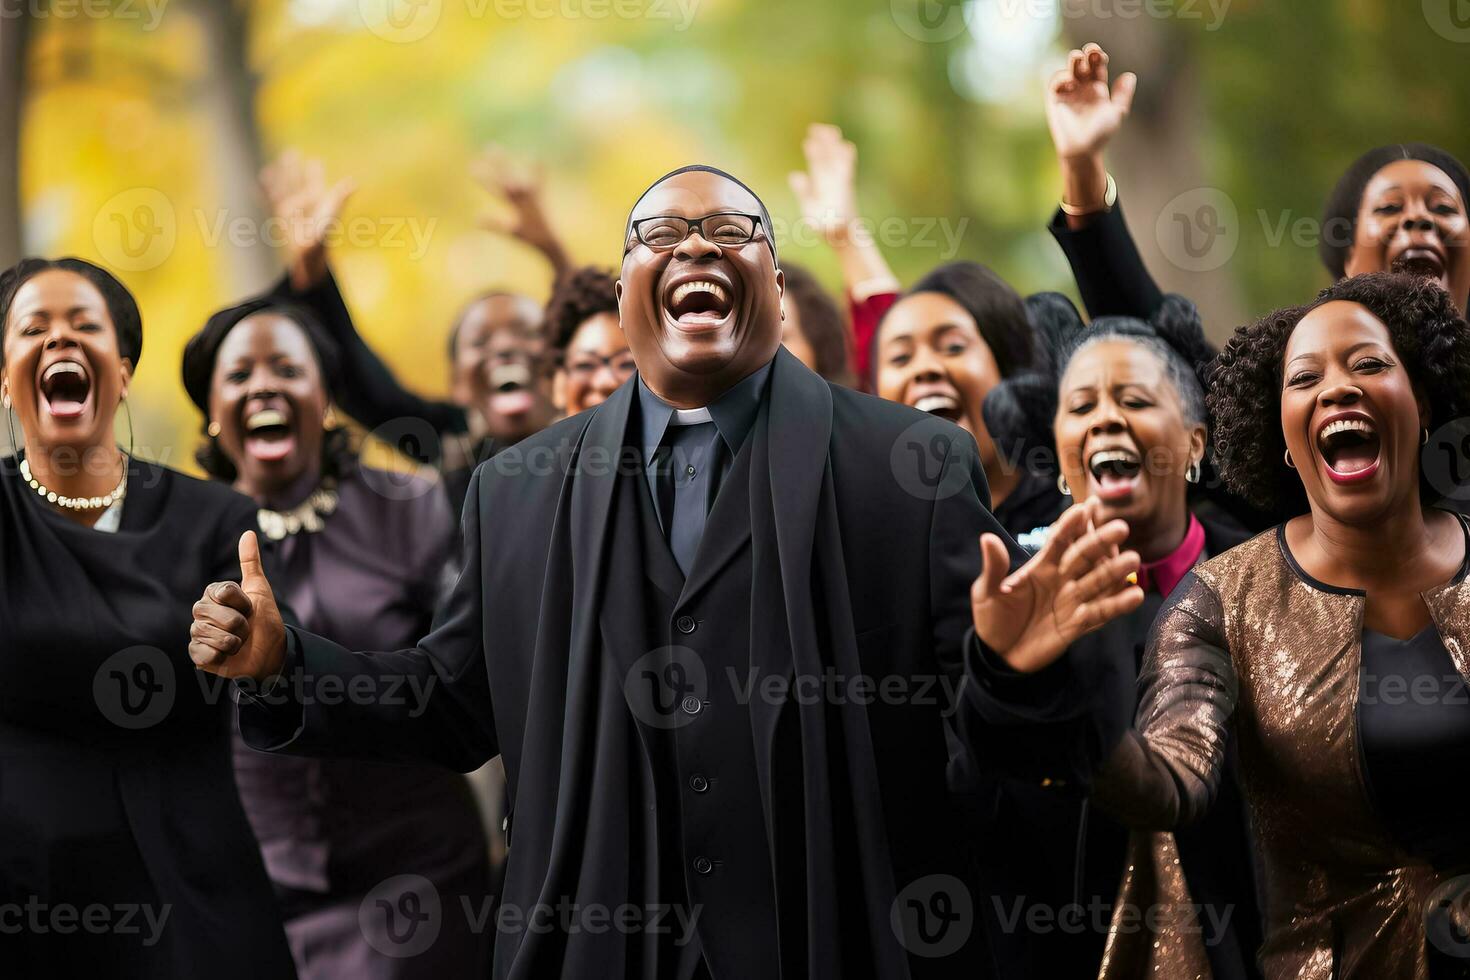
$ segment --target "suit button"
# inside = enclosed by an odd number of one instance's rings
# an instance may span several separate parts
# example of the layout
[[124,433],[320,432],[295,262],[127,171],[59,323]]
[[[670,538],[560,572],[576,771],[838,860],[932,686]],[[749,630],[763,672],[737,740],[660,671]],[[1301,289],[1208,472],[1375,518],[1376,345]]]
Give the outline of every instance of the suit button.
[[684,697],[681,703],[681,707],[684,712],[689,715],[696,715],[700,713],[703,707],[702,701],[698,697],[691,695]]
[[675,623],[676,629],[680,632],[686,634],[690,634],[694,632],[697,626],[696,621],[689,615],[679,616]]
[[693,862],[693,867],[696,872],[701,875],[707,875],[711,873],[713,869],[713,864],[711,860],[704,856],[697,856]]
[[689,784],[691,789],[697,793],[705,793],[709,788],[709,781],[702,775],[696,774],[690,777]]

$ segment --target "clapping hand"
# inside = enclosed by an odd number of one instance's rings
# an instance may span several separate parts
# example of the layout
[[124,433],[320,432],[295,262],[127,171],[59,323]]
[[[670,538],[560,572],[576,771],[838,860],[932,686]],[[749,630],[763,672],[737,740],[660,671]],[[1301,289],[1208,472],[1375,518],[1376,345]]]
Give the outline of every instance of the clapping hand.
[[1097,526],[1100,510],[1095,499],[1071,506],[1053,525],[1042,549],[1020,568],[1009,574],[1010,555],[1000,536],[983,534],[980,541],[984,567],[970,590],[976,636],[1016,671],[1025,673],[1037,671],[1053,663],[1078,638],[1141,605],[1144,592],[1129,578],[1140,566],[1137,552],[1118,550],[1128,533],[1128,526],[1119,519]]

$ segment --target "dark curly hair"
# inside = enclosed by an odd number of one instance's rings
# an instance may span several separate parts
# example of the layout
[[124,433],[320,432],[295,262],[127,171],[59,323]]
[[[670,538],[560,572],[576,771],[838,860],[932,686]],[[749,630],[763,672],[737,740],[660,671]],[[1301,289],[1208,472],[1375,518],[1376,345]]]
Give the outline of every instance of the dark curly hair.
[[[27,281],[40,273],[55,269],[76,273],[91,282],[102,296],[115,328],[119,355],[129,359],[136,371],[140,359],[143,340],[141,314],[134,298],[125,286],[108,271],[88,261],[73,257],[53,259],[31,257],[24,259],[0,274],[0,331],[7,320],[16,294]],[[3,349],[0,349],[0,363],[3,363]]]
[[616,280],[609,270],[587,265],[572,271],[559,279],[554,288],[546,309],[546,336],[558,352],[565,352],[578,328],[588,319],[603,312],[618,316],[618,306],[615,288]]
[[[232,484],[238,475],[232,460],[220,449],[217,438],[208,434],[209,395],[219,348],[230,332],[247,317],[264,312],[277,313],[291,320],[303,331],[315,355],[328,398],[334,402],[341,385],[341,353],[337,343],[308,309],[273,297],[260,297],[216,312],[186,344],[181,367],[183,384],[191,400],[202,413],[201,430],[204,440],[195,452],[195,460],[210,478]],[[345,426],[325,430],[322,448],[322,472],[324,477],[340,477],[355,463],[357,456],[351,434]]]
[[1190,301],[1170,293],[1148,321],[1122,316],[1101,317],[1086,325],[1070,300],[1058,293],[1039,293],[1025,299],[1027,315],[1034,328],[1037,343],[1034,367],[1005,378],[989,392],[981,408],[988,432],[1005,458],[1022,461],[1033,471],[1047,476],[1056,473],[1055,420],[1058,406],[1060,382],[1074,356],[1090,344],[1110,338],[1128,339],[1157,355],[1179,397],[1186,421],[1211,427],[1204,391],[1204,374],[1216,351],[1204,336],[1200,315]]
[[[1470,327],[1458,312],[1449,294],[1434,281],[1404,273],[1376,272],[1345,279],[1324,290],[1310,304],[1277,310],[1237,329],[1212,366],[1207,401],[1216,421],[1217,466],[1228,487],[1251,503],[1284,519],[1307,511],[1307,498],[1297,473],[1284,463],[1286,447],[1280,420],[1283,357],[1290,335],[1307,314],[1328,302],[1345,301],[1362,305],[1387,327],[1397,356],[1428,404],[1432,425],[1465,416],[1470,395]],[[1421,498],[1429,503],[1440,498],[1421,470]]]
[[791,300],[797,312],[801,332],[814,353],[816,373],[831,382],[852,387],[855,383],[849,349],[848,330],[843,312],[819,281],[804,267],[788,262],[782,268],[785,278],[785,296]]
[[1344,278],[1347,259],[1355,241],[1357,221],[1364,191],[1373,177],[1387,165],[1402,160],[1419,160],[1442,170],[1458,187],[1465,205],[1470,208],[1470,175],[1461,161],[1448,151],[1423,143],[1384,145],[1368,150],[1351,164],[1336,184],[1325,206],[1319,250],[1321,261],[1335,279]]

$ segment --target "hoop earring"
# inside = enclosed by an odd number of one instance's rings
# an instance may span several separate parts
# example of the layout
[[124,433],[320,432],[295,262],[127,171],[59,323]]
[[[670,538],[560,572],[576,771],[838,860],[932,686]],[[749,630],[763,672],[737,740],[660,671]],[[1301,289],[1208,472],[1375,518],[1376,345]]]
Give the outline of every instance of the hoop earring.
[[1192,461],[1187,470],[1185,476],[1188,483],[1199,483],[1202,475],[1202,464],[1198,461]]
[[1060,493],[1065,496],[1071,496],[1071,491],[1064,474],[1059,474],[1057,481],[1057,487]]
[[1427,445],[1429,434],[1427,427],[1421,429],[1421,446]]
[[1290,468],[1296,468],[1294,463],[1290,455],[1289,449],[1285,451],[1284,456],[1285,464]]

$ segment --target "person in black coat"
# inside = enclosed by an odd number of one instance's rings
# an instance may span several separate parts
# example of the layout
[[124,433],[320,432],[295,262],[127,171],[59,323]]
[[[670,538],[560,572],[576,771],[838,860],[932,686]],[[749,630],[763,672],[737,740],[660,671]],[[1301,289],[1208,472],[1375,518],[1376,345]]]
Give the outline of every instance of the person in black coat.
[[120,282],[90,262],[28,258],[0,276],[0,326],[3,330],[3,400],[21,451],[0,466],[0,782],[0,971],[15,977],[186,978],[295,978],[291,958],[266,872],[236,792],[230,755],[231,691],[195,671],[186,653],[193,629],[188,607],[206,583],[235,575],[235,541],[255,524],[256,505],[233,491],[136,458],[115,445],[114,422],[141,352],[142,328],[137,306]]
[[[358,654],[281,624],[249,534],[241,541],[243,583],[211,586],[196,611],[195,663],[240,685],[242,733],[250,744],[269,750],[428,760],[465,770],[502,755],[513,806],[506,888],[496,921],[496,976],[520,978],[807,976],[822,978],[984,976],[990,971],[976,911],[985,896],[966,859],[967,837],[945,781],[951,737],[985,757],[1003,754],[969,682],[981,657],[1038,663],[1144,599],[1126,577],[1139,566],[1120,521],[1091,523],[1095,505],[1064,513],[1040,554],[1013,571],[1017,551],[991,516],[974,440],[945,420],[827,383],[780,347],[781,276],[765,207],[743,183],[709,167],[686,167],[654,183],[631,212],[619,285],[620,313],[640,370],[607,401],[505,451],[476,470],[463,515],[465,561],[453,593],[416,649]],[[371,691],[405,677],[430,697],[408,706],[369,696],[329,705],[301,690],[316,677]],[[384,899],[385,911],[431,917],[424,902]]]
[[[1086,326],[1069,300],[1054,292],[1031,297],[1031,315],[1038,328],[1037,368],[1003,380],[985,401],[986,424],[1005,452],[1053,460],[1062,487],[1077,501],[1099,500],[1103,517],[1125,520],[1130,530],[1125,545],[1141,555],[1142,606],[1106,625],[1094,655],[1078,662],[1070,708],[1078,717],[1078,745],[1110,745],[1134,722],[1137,671],[1150,625],[1168,595],[1194,564],[1246,540],[1250,533],[1196,492],[1207,473],[1208,422],[1201,374],[1214,354],[1191,303],[1170,295],[1151,321],[1105,316]],[[1110,930],[1134,913],[1117,905],[1131,846],[1127,826],[1092,807],[1087,788],[1049,768],[996,775],[961,753],[953,773],[957,788],[986,827],[978,851],[982,878],[997,892],[992,915],[987,918],[997,956],[1010,976],[1097,976]],[[1258,977],[1254,962],[1261,935],[1244,812],[1235,783],[1227,778],[1211,818],[1177,835],[1189,896],[1201,909],[1214,980]]]

